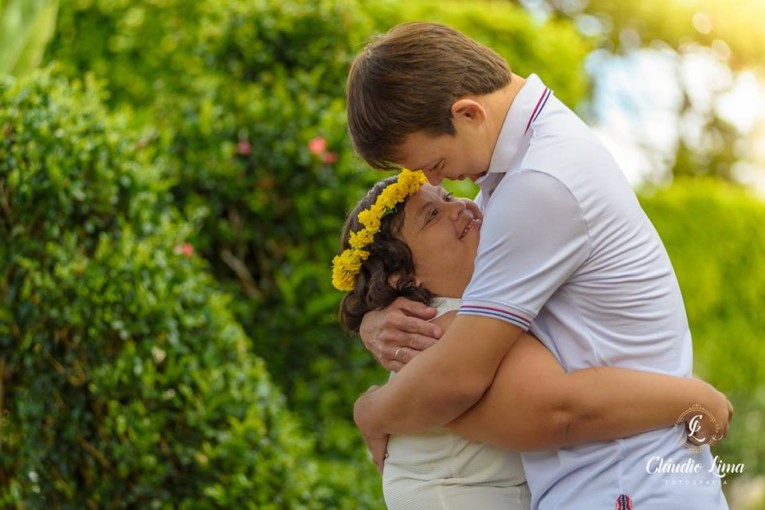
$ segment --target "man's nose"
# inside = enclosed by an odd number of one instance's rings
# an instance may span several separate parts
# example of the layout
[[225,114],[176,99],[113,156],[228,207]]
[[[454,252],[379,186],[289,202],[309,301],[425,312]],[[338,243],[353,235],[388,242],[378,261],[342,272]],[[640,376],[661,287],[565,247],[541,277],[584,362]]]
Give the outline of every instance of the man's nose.
[[443,177],[441,176],[439,172],[432,171],[430,172],[426,172],[426,176],[429,183],[430,184],[434,186],[440,186],[441,182],[443,181]]

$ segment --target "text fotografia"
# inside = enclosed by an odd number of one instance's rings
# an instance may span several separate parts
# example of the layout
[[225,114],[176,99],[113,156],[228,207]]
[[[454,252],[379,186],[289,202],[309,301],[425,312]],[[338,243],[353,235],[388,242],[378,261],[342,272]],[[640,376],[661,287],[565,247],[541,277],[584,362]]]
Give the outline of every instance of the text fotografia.
[[743,463],[733,464],[723,462],[719,456],[715,456],[710,467],[706,467],[703,463],[690,458],[680,463],[673,462],[671,458],[666,460],[663,457],[657,456],[651,458],[646,465],[646,472],[649,474],[699,474],[703,472],[714,473],[717,477],[722,479],[730,473],[738,474],[743,473],[745,467]]

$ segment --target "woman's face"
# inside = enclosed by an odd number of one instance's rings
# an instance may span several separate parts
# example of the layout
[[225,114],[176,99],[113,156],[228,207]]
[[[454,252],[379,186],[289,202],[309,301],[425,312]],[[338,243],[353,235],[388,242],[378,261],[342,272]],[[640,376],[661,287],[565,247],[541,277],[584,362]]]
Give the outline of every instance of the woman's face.
[[401,236],[412,252],[415,268],[415,275],[418,282],[439,296],[460,298],[472,275],[474,262],[479,243],[482,215],[477,206],[470,200],[454,198],[441,187],[424,184],[407,202],[404,212],[404,221],[401,231]]

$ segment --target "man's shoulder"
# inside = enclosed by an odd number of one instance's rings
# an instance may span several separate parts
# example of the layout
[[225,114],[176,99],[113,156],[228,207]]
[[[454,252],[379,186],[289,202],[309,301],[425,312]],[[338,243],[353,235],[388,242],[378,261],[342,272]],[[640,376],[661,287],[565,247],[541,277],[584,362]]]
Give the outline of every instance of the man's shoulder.
[[572,185],[565,172],[559,171],[561,165],[553,164],[546,165],[525,165],[506,174],[497,186],[488,204],[502,204],[507,206],[520,205],[531,199],[535,199],[544,201],[553,200],[571,200],[578,201],[572,190]]

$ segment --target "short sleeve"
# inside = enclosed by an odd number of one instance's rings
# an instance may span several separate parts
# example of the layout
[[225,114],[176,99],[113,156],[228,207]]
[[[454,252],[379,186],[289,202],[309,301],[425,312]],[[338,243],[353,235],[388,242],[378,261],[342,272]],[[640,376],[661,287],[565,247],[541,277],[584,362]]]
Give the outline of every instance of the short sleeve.
[[589,256],[590,246],[587,226],[579,202],[564,183],[547,173],[531,170],[521,170],[506,175],[488,202],[481,231],[481,236],[473,276],[464,294],[460,314],[488,316],[512,323],[525,330],[551,296],[572,277]]

